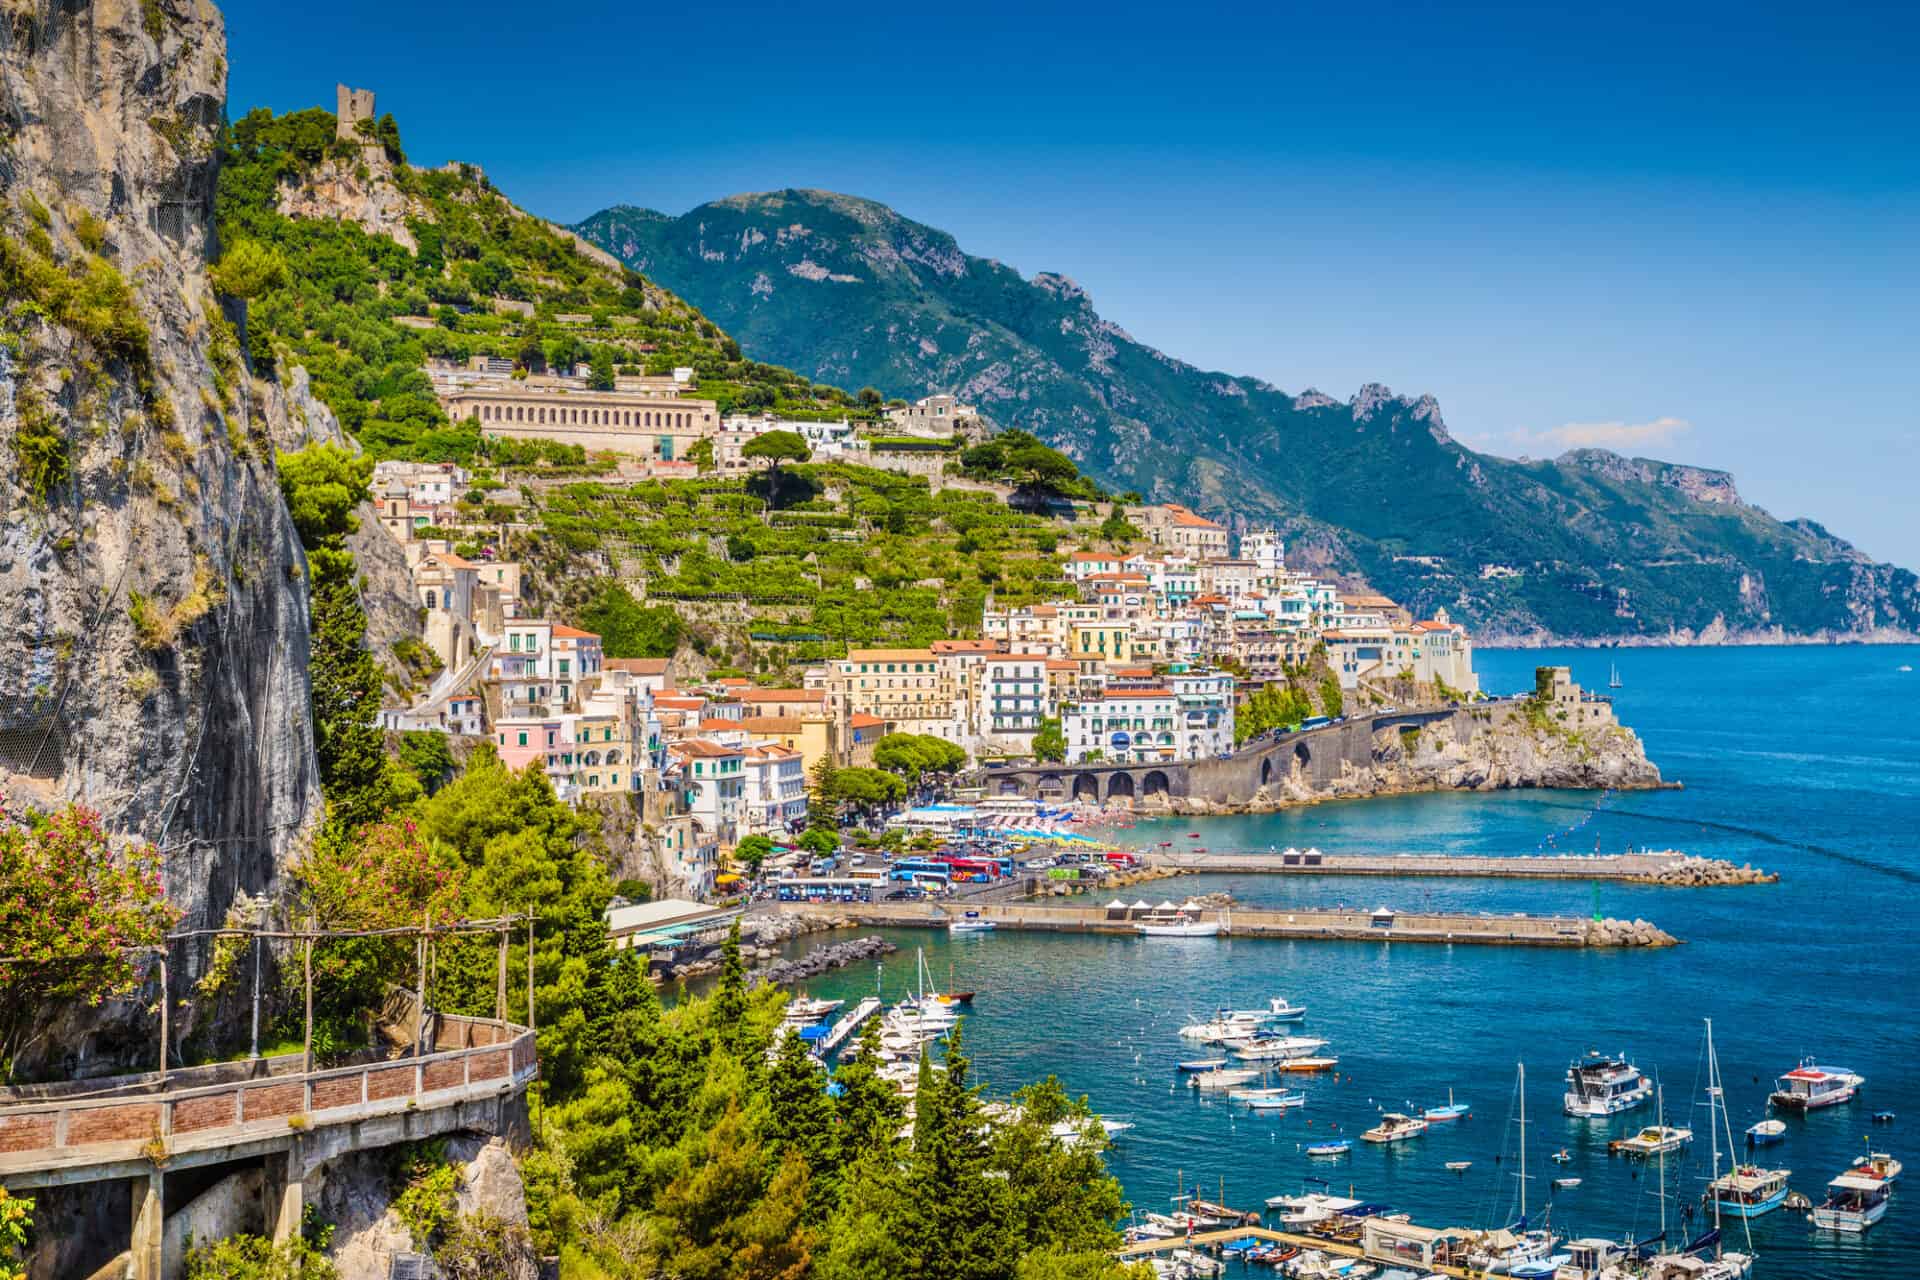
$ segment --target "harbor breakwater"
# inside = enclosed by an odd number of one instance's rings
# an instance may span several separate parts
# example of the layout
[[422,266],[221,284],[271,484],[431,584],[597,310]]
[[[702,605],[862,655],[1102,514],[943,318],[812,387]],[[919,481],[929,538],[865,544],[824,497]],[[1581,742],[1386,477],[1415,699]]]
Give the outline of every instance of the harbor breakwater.
[[1691,856],[1674,851],[1579,855],[1360,854],[1348,853],[1240,853],[1184,852],[1176,850],[1141,852],[1145,865],[1155,870],[1191,873],[1372,876],[1377,877],[1458,877],[1569,880],[1602,880],[1682,887],[1763,884],[1775,883],[1779,876],[1748,864]]
[[[1222,936],[1303,940],[1366,940],[1421,943],[1582,948],[1649,948],[1675,946],[1679,940],[1647,921],[1593,920],[1575,916],[1505,915],[1432,912],[1373,912],[1335,908],[1279,911],[1251,909],[1208,910],[1200,913],[1201,920],[1218,920]],[[1095,934],[1135,934],[1135,922],[1127,912],[1114,913],[1105,908],[1012,903],[969,903],[967,907],[1002,930]],[[832,909],[847,925],[944,929],[956,913],[933,903],[900,903],[843,904]]]

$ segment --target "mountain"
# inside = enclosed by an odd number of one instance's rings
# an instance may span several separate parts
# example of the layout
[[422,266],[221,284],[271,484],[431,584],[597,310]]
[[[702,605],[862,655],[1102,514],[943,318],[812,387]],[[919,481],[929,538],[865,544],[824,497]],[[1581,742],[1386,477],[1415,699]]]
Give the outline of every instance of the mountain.
[[1291,395],[1259,379],[1204,370],[1144,345],[1098,314],[1084,289],[1057,273],[1032,275],[963,252],[952,236],[871,201],[822,191],[790,190],[720,199],[678,217],[620,205],[578,223],[577,232],[698,307],[752,355],[846,387],[873,385],[895,395],[956,392],[1000,426],[1031,429],[1106,484],[1248,523],[1276,523],[1288,536],[1292,564],[1362,578],[1424,613],[1442,605],[1492,639],[1636,642],[1905,636],[1920,631],[1920,579],[1907,570],[1876,562],[1811,521],[1781,521],[1741,499],[1727,473],[1586,449],[1549,461],[1516,461],[1475,452],[1453,439],[1432,396],[1408,398],[1371,383],[1343,402],[1312,389]]

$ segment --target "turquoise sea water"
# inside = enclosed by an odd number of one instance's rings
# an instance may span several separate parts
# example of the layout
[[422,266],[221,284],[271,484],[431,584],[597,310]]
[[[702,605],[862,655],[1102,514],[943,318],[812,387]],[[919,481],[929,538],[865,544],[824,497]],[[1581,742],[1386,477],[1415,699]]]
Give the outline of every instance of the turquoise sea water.
[[[1751,1223],[1761,1278],[1909,1276],[1920,1246],[1920,734],[1920,670],[1920,649],[1876,647],[1479,654],[1489,691],[1528,687],[1536,662],[1568,663],[1588,687],[1603,687],[1611,660],[1622,670],[1617,707],[1679,791],[1601,797],[1578,791],[1424,796],[1323,805],[1278,815],[1146,823],[1125,835],[1138,842],[1172,838],[1218,850],[1317,845],[1325,850],[1580,851],[1667,847],[1759,864],[1782,875],[1779,885],[1689,890],[1600,886],[1602,912],[1654,920],[1687,945],[1646,953],[1242,940],[1184,941],[899,932],[904,954],[811,983],[814,995],[899,994],[920,944],[940,981],[980,992],[964,1038],[990,1093],[1051,1072],[1105,1113],[1135,1120],[1110,1160],[1138,1209],[1163,1209],[1180,1184],[1249,1208],[1318,1176],[1435,1225],[1491,1226],[1510,1219],[1516,1198],[1512,1101],[1516,1061],[1527,1064],[1529,1198],[1536,1218],[1556,1176],[1581,1176],[1579,1189],[1551,1194],[1552,1225],[1570,1235],[1652,1235],[1660,1214],[1649,1169],[1606,1154],[1605,1142],[1655,1121],[1652,1104],[1609,1122],[1572,1121],[1559,1108],[1567,1062],[1588,1047],[1627,1053],[1665,1085],[1669,1122],[1697,1129],[1692,1165],[1675,1177],[1682,1196],[1697,1201],[1705,1170],[1701,1019],[1711,1016],[1736,1134],[1762,1115],[1771,1080],[1806,1055],[1862,1072],[1869,1081],[1859,1102],[1788,1120],[1787,1140],[1758,1154],[1812,1198],[1872,1139],[1910,1164],[1887,1218],[1862,1239],[1814,1233],[1801,1216],[1781,1210]],[[1329,1038],[1341,1078],[1303,1077],[1308,1107],[1274,1119],[1197,1098],[1174,1076],[1175,1061],[1199,1054],[1173,1031],[1219,1005],[1252,1007],[1277,993],[1310,1007],[1300,1033]],[[1399,908],[1590,913],[1591,884],[1218,876],[1179,880],[1181,893],[1224,887],[1251,904],[1383,903]],[[1335,1132],[1356,1138],[1381,1110],[1443,1103],[1450,1086],[1472,1117],[1391,1149],[1361,1145],[1343,1161],[1309,1161],[1299,1146]],[[1897,1112],[1892,1126],[1869,1125],[1876,1110]],[[1448,1160],[1474,1161],[1464,1176],[1443,1170]],[[1574,1154],[1564,1167],[1547,1160],[1560,1147]]]

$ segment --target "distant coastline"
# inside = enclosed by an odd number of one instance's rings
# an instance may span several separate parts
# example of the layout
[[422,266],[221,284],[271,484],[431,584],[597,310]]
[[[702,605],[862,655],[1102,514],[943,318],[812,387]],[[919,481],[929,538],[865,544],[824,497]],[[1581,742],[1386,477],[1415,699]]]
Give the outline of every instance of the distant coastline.
[[1549,634],[1510,635],[1488,634],[1476,640],[1476,649],[1521,651],[1545,649],[1678,648],[1722,647],[1727,648],[1787,647],[1890,646],[1920,644],[1920,634],[1884,629],[1865,632],[1823,632],[1796,634],[1773,629],[1757,631],[1716,630],[1711,627],[1697,634],[1685,629],[1659,636],[1612,636],[1574,637]]

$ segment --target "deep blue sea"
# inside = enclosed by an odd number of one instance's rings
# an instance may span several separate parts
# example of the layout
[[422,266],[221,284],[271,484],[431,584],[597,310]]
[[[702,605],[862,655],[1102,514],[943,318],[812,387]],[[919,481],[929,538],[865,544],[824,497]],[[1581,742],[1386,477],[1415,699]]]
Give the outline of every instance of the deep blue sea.
[[[1512,1220],[1518,1127],[1510,1122],[1517,1062],[1527,1066],[1529,1197],[1536,1221],[1556,1175],[1583,1178],[1580,1188],[1551,1194],[1551,1224],[1569,1235],[1653,1235],[1660,1216],[1655,1179],[1643,1165],[1607,1155],[1605,1141],[1654,1122],[1652,1104],[1606,1123],[1565,1118],[1559,1105],[1567,1062],[1588,1048],[1626,1053],[1664,1085],[1669,1122],[1696,1128],[1692,1163],[1672,1171],[1679,1196],[1698,1201],[1707,1153],[1701,1028],[1711,1017],[1735,1133],[1762,1116],[1771,1081],[1806,1055],[1865,1074],[1860,1101],[1789,1120],[1787,1140],[1760,1153],[1811,1198],[1871,1140],[1910,1164],[1887,1218],[1862,1239],[1816,1234],[1802,1216],[1781,1209],[1750,1224],[1763,1279],[1909,1277],[1920,1264],[1920,744],[1920,670],[1920,647],[1483,652],[1477,659],[1489,692],[1528,688],[1536,663],[1571,664],[1577,681],[1599,689],[1618,664],[1617,709],[1679,791],[1614,795],[1563,791],[1423,796],[1327,804],[1278,815],[1146,823],[1124,835],[1139,843],[1199,832],[1210,850],[1278,847],[1503,853],[1667,848],[1755,863],[1782,875],[1778,885],[1687,890],[1600,885],[1597,906],[1606,915],[1647,917],[1686,942],[1675,949],[1640,953],[1352,942],[1190,941],[900,932],[901,955],[815,981],[814,995],[898,994],[912,977],[911,948],[922,945],[940,981],[980,992],[964,1040],[989,1094],[1051,1072],[1102,1112],[1135,1121],[1109,1158],[1137,1209],[1163,1209],[1180,1187],[1250,1207],[1318,1176],[1435,1225],[1489,1226]],[[1174,1029],[1219,1005],[1249,1007],[1279,993],[1310,1008],[1301,1032],[1330,1039],[1340,1078],[1305,1077],[1308,1107],[1273,1119],[1198,1098],[1175,1077],[1175,1061],[1198,1054]],[[1169,887],[1183,894],[1224,887],[1250,904],[1352,904],[1588,914],[1597,904],[1592,884],[1219,876],[1184,879]],[[1471,1117],[1390,1149],[1361,1144],[1343,1161],[1309,1161],[1300,1146],[1334,1133],[1356,1137],[1380,1111],[1444,1103],[1448,1089],[1473,1106]],[[1879,1109],[1897,1113],[1892,1126],[1869,1124]],[[1471,1159],[1465,1175],[1442,1165]]]

